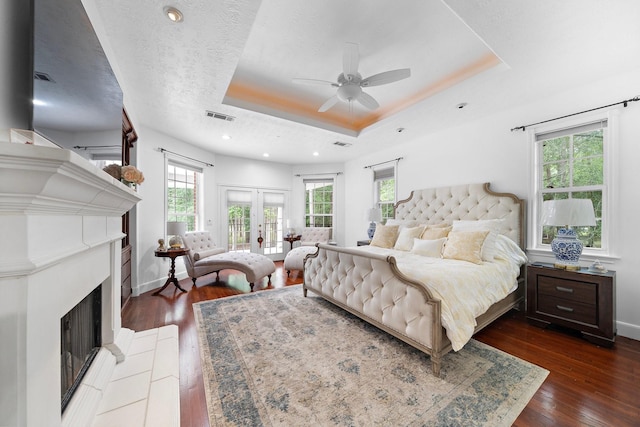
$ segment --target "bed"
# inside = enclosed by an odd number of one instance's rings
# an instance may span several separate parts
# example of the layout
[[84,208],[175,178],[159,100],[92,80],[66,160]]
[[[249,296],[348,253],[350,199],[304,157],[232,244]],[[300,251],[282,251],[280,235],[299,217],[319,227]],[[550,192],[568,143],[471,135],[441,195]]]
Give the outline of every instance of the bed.
[[[440,376],[442,356],[452,350],[457,351],[477,332],[513,308],[521,308],[524,301],[524,225],[524,201],[512,194],[492,192],[489,183],[481,183],[416,190],[405,200],[399,201],[395,207],[395,219],[376,231],[374,242],[379,245],[379,237],[397,227],[396,232],[408,246],[414,244],[411,250],[398,250],[399,237],[392,247],[338,247],[318,243],[318,250],[305,258],[303,287],[304,297],[310,291],[431,356],[433,375]],[[418,226],[426,231],[449,227],[450,231],[441,248],[448,259],[412,251],[424,243],[432,246],[437,239],[406,241]],[[472,236],[476,244],[471,262],[455,253],[457,243]],[[463,288],[467,285],[471,286],[473,297],[469,298],[466,289],[455,295],[453,288]],[[481,250],[476,246],[483,236]],[[468,302],[475,307],[461,307]],[[452,287],[450,281],[460,284]]]

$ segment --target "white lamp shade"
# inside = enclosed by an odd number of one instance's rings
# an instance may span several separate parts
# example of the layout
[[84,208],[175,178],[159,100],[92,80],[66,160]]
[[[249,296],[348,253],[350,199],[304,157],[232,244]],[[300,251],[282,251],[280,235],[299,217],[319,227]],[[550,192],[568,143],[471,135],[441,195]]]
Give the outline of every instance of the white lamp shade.
[[186,232],[186,222],[171,221],[167,223],[167,235],[173,236],[178,235],[183,236]]
[[382,213],[380,208],[370,208],[366,210],[366,219],[371,222],[381,221],[382,219]]
[[543,202],[543,215],[541,221],[542,225],[555,226],[595,226],[596,224],[594,211],[591,199],[564,199],[562,200],[551,200]]

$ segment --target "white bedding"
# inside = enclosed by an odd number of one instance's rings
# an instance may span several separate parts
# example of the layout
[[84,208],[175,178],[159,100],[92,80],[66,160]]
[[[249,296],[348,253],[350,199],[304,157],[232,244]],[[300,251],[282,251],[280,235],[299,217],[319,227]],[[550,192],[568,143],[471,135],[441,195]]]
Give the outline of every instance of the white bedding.
[[476,324],[475,318],[486,312],[491,305],[505,297],[516,288],[520,267],[528,260],[519,247],[503,236],[499,236],[499,253],[493,261],[476,264],[465,261],[428,257],[414,253],[370,246],[357,248],[374,253],[394,256],[400,271],[410,278],[425,284],[434,297],[441,300],[442,323],[454,351],[460,350],[471,338]]

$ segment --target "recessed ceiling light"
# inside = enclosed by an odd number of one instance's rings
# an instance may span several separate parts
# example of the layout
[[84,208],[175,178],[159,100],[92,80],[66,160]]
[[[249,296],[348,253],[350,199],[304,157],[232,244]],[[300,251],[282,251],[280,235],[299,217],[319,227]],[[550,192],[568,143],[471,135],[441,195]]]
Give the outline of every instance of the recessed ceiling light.
[[230,140],[231,138],[231,136],[227,134],[223,134],[222,137],[222,139],[226,140]]
[[181,11],[176,8],[171,6],[166,6],[163,10],[168,19],[172,21],[173,22],[178,23],[183,21],[183,15]]
[[457,105],[456,104],[456,108],[461,109],[465,108],[468,104],[466,102],[462,102],[464,103],[461,103]]
[[267,153],[263,153],[263,157],[269,157],[269,154]]
[[46,102],[37,99],[33,99],[32,104],[38,106],[43,106],[47,105]]
[[319,156],[319,152],[315,151],[317,152],[313,152],[313,156]]

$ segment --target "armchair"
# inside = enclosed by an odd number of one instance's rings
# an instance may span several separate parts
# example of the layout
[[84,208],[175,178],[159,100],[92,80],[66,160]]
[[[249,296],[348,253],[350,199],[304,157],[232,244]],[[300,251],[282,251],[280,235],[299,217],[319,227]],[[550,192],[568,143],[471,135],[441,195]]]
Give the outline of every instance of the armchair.
[[318,243],[328,243],[331,238],[332,228],[328,227],[305,227],[301,233],[300,246],[294,248],[290,251],[287,254],[284,261],[284,267],[289,277],[291,270],[303,270],[305,257],[309,254],[316,252],[317,248],[314,246]]

